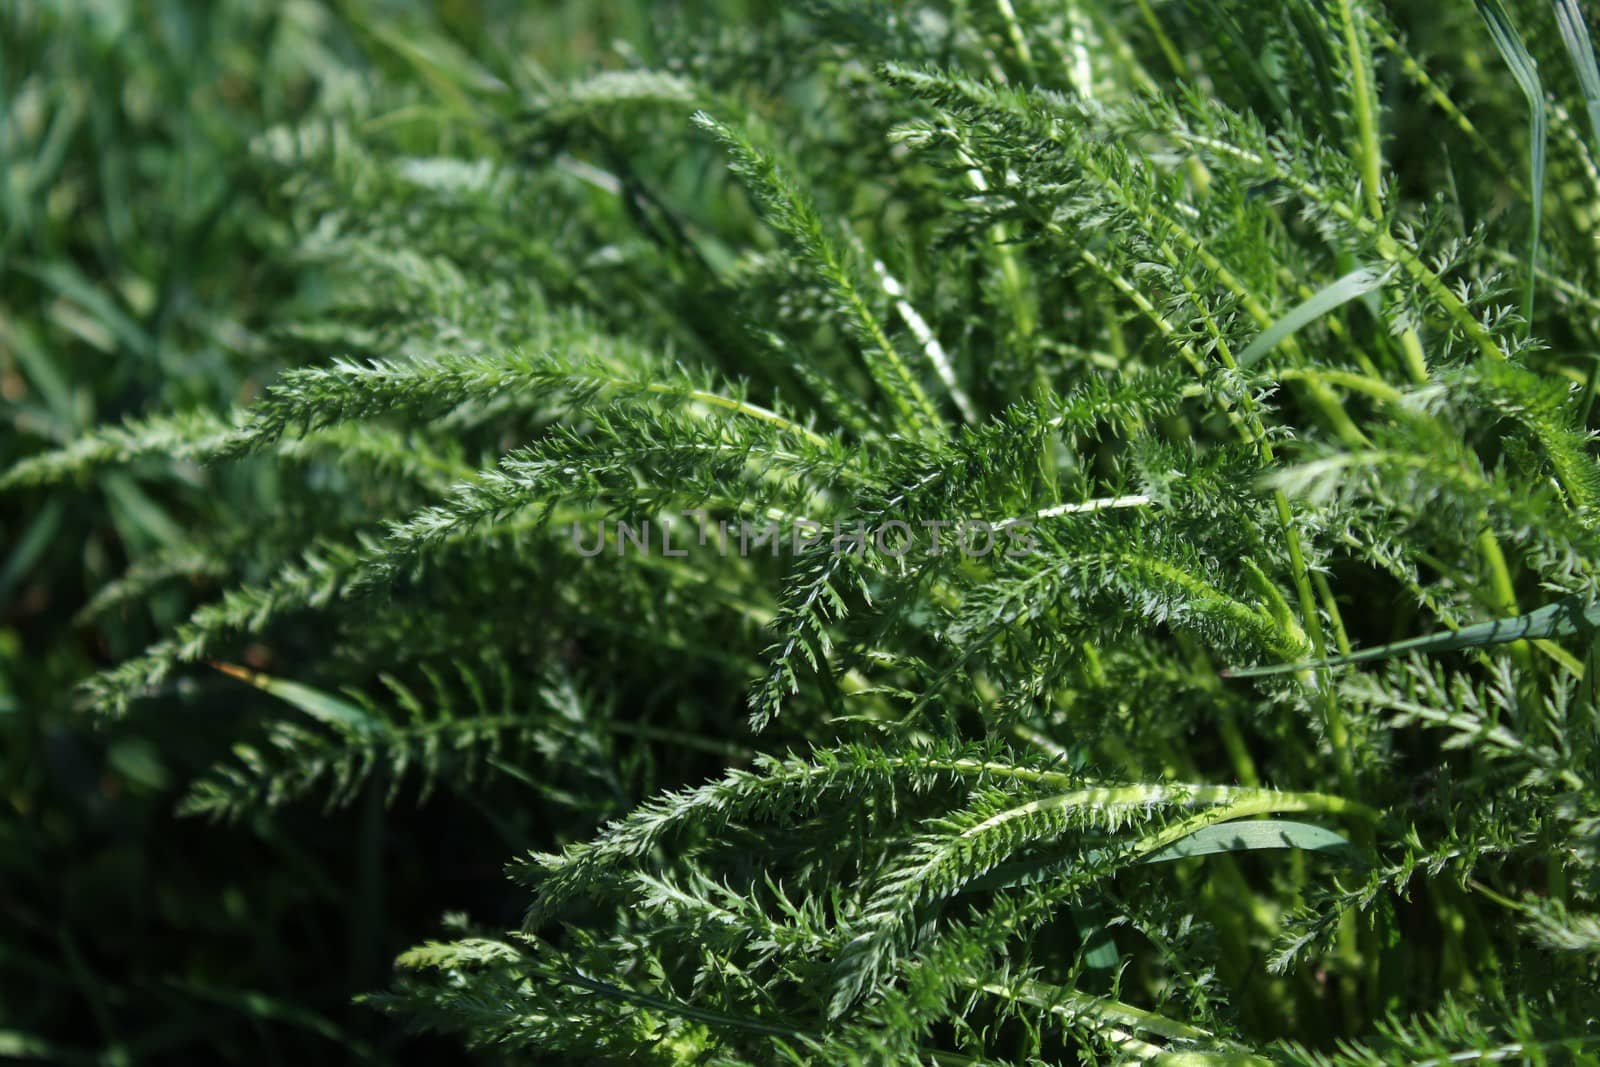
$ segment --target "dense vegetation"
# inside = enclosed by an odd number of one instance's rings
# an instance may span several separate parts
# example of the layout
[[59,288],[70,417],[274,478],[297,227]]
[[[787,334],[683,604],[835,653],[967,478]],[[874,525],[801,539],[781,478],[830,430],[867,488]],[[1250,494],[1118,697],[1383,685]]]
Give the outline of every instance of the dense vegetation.
[[0,16],[5,114],[0,179],[0,523],[0,716],[7,818],[0,822],[0,1056],[93,1063],[432,1059],[469,1045],[490,1062],[1019,1064],[1162,1058],[1177,1062],[1415,1063],[1600,1061],[1600,609],[1600,478],[1590,433],[1600,362],[1600,71],[1576,0],[992,3],[622,6],[102,5],[23,1]]

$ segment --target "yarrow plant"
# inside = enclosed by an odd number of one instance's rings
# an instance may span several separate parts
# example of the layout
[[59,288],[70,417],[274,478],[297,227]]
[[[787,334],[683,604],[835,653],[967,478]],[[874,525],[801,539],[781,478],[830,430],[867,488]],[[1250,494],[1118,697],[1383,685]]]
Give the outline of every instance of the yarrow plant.
[[[274,340],[283,368],[233,410],[143,414],[20,461],[3,478],[13,493],[66,484],[111,465],[207,485],[249,472],[269,486],[101,592],[94,611],[126,610],[187,579],[215,592],[162,638],[86,681],[82,701],[105,717],[180,705],[196,715],[257,695],[231,758],[193,783],[184,811],[228,821],[382,789],[390,799],[511,782],[541,832],[508,866],[526,917],[509,931],[466,913],[398,960],[393,988],[365,1000],[410,1026],[453,1034],[494,1062],[1031,1064],[1112,1061],[1350,1064],[1600,1060],[1600,718],[1594,688],[1600,486],[1591,430],[1600,346],[1600,76],[1577,2],[1001,2],[813,5],[768,22],[687,32],[649,66],[632,50],[576,82],[430,45],[399,50],[414,76],[379,77],[254,144],[314,293]],[[983,524],[1000,551],[905,551],[900,535],[968,523]],[[756,550],[718,551],[717,530],[762,533]]]

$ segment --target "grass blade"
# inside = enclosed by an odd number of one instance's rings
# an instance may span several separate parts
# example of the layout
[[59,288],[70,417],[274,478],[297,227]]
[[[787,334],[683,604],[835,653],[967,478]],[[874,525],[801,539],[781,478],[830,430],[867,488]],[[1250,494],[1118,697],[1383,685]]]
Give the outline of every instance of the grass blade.
[[232,664],[212,663],[216,669],[229,676],[248,683],[297,708],[320,722],[346,732],[364,734],[376,731],[377,725],[369,714],[358,706],[316,688],[288,680],[273,677]]
[[1222,823],[1207,826],[1143,858],[1142,863],[1152,864],[1193,857],[1233,852],[1273,849],[1297,849],[1307,851],[1335,853],[1354,853],[1354,846],[1342,835],[1317,825],[1291,820],[1261,820]]
[[1600,150],[1600,73],[1585,20],[1576,0],[1553,0],[1559,30],[1583,91],[1597,150]]
[[1384,280],[1385,272],[1374,268],[1362,268],[1344,275],[1315,293],[1275,322],[1254,339],[1235,359],[1240,369],[1250,366],[1268,353],[1284,340],[1315,320],[1347,303],[1379,288]]
[[1223,677],[1248,678],[1382,660],[1413,652],[1437,653],[1502,644],[1524,639],[1536,640],[1571,636],[1591,630],[1600,624],[1600,604],[1591,604],[1585,597],[1568,597],[1524,615],[1503,618],[1462,628],[1454,632],[1417,637],[1341,656],[1295,663],[1230,669],[1223,672]]
[[1530,54],[1501,0],[1476,0],[1478,9],[1489,29],[1491,37],[1529,104],[1531,128],[1530,191],[1532,214],[1524,312],[1527,328],[1532,326],[1542,209],[1547,137],[1547,117],[1543,90],[1536,62]]

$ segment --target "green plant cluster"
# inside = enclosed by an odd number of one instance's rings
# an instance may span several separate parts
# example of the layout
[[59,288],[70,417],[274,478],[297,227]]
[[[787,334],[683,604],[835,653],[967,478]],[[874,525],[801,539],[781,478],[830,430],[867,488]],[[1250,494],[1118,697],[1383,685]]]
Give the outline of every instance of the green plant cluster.
[[[0,487],[44,516],[76,509],[110,522],[127,570],[84,595],[87,632],[114,634],[72,699],[140,755],[205,752],[177,806],[213,839],[276,836],[318,810],[367,858],[356,877],[420,906],[442,885],[421,830],[398,862],[381,854],[392,813],[443,804],[508,878],[481,911],[449,902],[442,927],[397,929],[352,906],[365,958],[396,937],[418,942],[356,1010],[465,1043],[490,1062],[1043,1064],[1093,1062],[1376,1064],[1600,1061],[1600,633],[1600,480],[1590,427],[1600,370],[1600,74],[1577,2],[996,2],[807,4],[788,12],[680,12],[582,72],[566,74],[448,19],[405,29],[341,8],[349,48],[302,104],[268,104],[237,168],[258,192],[252,234],[283,296],[256,310],[248,336],[207,333],[222,369],[199,379],[179,281],[173,317],[96,314],[93,291],[57,266],[17,266],[30,294],[124,357],[144,336],[152,384],[119,420],[54,413],[62,431],[16,449]],[[923,530],[1026,530],[1025,551],[929,550]],[[25,380],[12,421],[52,407],[47,375]],[[759,551],[721,551],[706,529],[767,530]],[[637,529],[674,532],[683,554],[623,541]],[[163,270],[199,270],[176,246],[151,243]],[[153,307],[135,277],[122,299]]]

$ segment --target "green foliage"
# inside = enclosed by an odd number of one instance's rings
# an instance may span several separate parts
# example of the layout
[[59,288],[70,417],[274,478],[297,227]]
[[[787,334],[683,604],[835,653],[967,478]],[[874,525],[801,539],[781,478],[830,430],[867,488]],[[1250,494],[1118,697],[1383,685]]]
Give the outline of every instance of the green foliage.
[[[503,890],[525,916],[450,914],[447,936],[402,954],[391,990],[364,999],[409,1027],[454,1035],[488,1059],[664,1063],[891,1063],[1595,1061],[1600,1014],[1600,703],[1595,698],[1599,479],[1590,426],[1599,325],[1596,130],[1569,111],[1598,84],[1582,15],[1572,3],[1007,3],[832,6],[667,29],[593,72],[561,76],[446,25],[409,37],[346,13],[372,72],[250,139],[275,266],[303,290],[273,310],[260,379],[242,394],[174,395],[15,456],[0,486],[33,502],[180,491],[175,533],[85,605],[85,620],[150,615],[77,690],[83,713],[122,731],[177,714],[212,723],[228,748],[187,779],[182,811],[230,827],[283,825],[306,802],[373,813],[446,795],[517,854]],[[93,310],[101,305],[54,268],[28,274]],[[138,344],[113,307],[100,316],[110,344]]]

